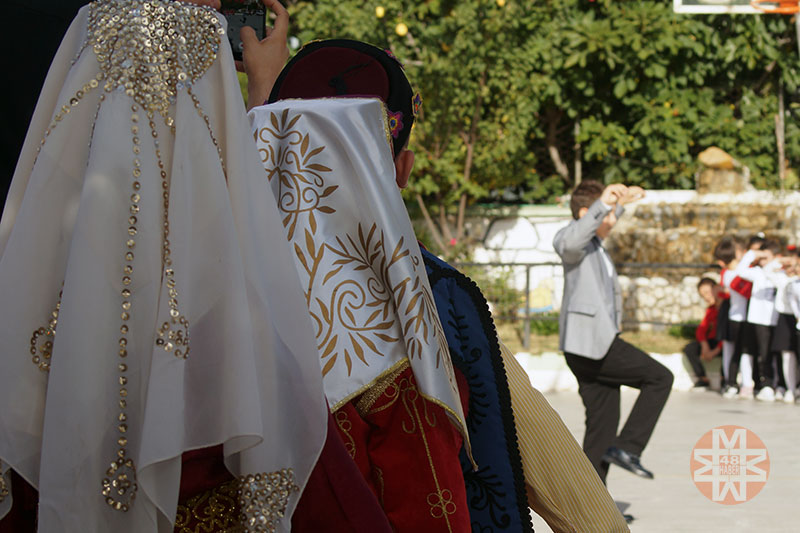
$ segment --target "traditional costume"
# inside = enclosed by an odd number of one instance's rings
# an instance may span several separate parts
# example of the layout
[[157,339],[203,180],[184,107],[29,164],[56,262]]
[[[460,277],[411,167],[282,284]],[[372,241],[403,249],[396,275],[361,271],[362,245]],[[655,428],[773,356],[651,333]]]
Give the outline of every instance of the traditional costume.
[[[326,394],[345,444],[396,531],[468,531],[489,527],[496,531],[527,531],[531,527],[508,389],[492,320],[476,286],[454,271],[440,276],[445,266],[420,251],[395,179],[393,156],[405,148],[420,98],[412,92],[398,61],[388,53],[356,41],[336,40],[311,43],[298,53],[279,76],[270,99],[278,102],[251,110],[255,138],[293,249],[315,329]],[[462,417],[469,402],[469,418]],[[302,500],[319,498],[307,493]]]
[[240,478],[224,493],[244,514],[244,524],[253,531],[288,531],[290,518],[322,447],[326,432],[324,397],[311,324],[276,206],[253,145],[222,21],[214,11],[165,0],[103,0],[82,9],[64,39],[47,78],[16,170],[0,229],[0,518],[11,506],[10,468],[39,491],[38,529],[45,532],[171,531],[175,522],[183,452],[216,447],[230,473]]

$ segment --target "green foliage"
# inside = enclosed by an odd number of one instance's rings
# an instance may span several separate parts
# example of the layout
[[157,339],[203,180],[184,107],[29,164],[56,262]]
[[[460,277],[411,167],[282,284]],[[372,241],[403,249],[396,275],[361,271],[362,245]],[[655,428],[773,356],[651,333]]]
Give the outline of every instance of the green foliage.
[[530,321],[531,333],[535,335],[557,335],[559,332],[559,312],[550,312],[537,315]]
[[513,272],[507,268],[489,268],[472,264],[461,264],[455,263],[456,267],[476,283],[487,300],[491,308],[492,315],[495,320],[512,320],[517,319],[524,307],[524,292],[515,288],[513,282]]
[[692,322],[669,326],[667,333],[669,336],[682,339],[695,340],[695,336],[696,330],[699,325],[699,322]]
[[[422,93],[425,105],[410,142],[417,155],[415,172],[405,198],[426,204],[437,227],[430,230],[441,247],[461,243],[462,228],[446,229],[466,204],[480,201],[496,191],[513,191],[521,201],[548,202],[573,186],[576,141],[581,145],[584,178],[639,184],[648,188],[693,188],[697,153],[713,144],[725,149],[751,169],[753,182],[760,188],[778,188],[775,118],[778,91],[784,88],[788,109],[796,114],[800,103],[794,101],[800,86],[800,67],[793,19],[777,15],[676,15],[667,1],[647,0],[636,2],[569,0],[538,2],[524,0],[298,0],[290,4],[294,34],[303,42],[318,38],[343,37],[361,39],[389,49],[404,63],[410,79]],[[798,120],[786,119],[786,156],[790,164],[800,158]],[[409,32],[401,36],[395,30],[402,22]],[[384,8],[383,17],[377,17],[376,7]]]

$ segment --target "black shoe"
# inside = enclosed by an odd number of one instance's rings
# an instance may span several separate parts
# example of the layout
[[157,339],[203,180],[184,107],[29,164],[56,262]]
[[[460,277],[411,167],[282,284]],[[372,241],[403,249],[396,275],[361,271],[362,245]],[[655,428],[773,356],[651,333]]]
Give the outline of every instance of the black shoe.
[[648,479],[654,479],[653,473],[643,467],[638,456],[616,447],[611,446],[603,455],[602,460],[621,467],[641,477]]
[[629,514],[624,514],[622,515],[625,520],[627,524],[631,524],[635,519],[633,515]]
[[693,386],[693,390],[708,390],[710,387],[710,382],[701,379],[696,382]]

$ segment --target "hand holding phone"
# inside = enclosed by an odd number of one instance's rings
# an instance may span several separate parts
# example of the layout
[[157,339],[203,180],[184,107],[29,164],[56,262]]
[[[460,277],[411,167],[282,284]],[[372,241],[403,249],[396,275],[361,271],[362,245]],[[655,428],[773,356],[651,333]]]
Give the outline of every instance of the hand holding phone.
[[267,36],[266,29],[266,12],[262,3],[258,0],[222,0],[220,10],[228,23],[227,36],[235,60],[239,61],[243,60],[243,43],[241,34],[242,28],[249,27],[253,29],[258,40],[262,40]]
[[259,39],[254,30],[249,27],[242,28],[241,35],[244,48],[243,53],[243,67],[248,79],[248,108],[264,103],[271,91],[273,85],[289,56],[287,41],[289,22],[288,12],[278,0],[262,0],[263,4],[275,14],[274,26],[266,30],[266,38]]

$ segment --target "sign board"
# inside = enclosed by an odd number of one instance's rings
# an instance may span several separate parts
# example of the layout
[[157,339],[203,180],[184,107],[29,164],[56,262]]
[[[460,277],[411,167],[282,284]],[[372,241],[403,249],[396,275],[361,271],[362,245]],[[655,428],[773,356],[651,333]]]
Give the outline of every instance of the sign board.
[[750,5],[750,0],[673,0],[673,11],[676,13],[699,14],[764,14]]

